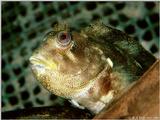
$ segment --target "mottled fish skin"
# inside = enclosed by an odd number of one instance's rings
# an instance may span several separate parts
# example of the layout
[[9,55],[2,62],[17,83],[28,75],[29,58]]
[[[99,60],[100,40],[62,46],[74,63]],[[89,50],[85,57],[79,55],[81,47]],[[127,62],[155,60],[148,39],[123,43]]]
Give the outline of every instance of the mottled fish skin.
[[[73,103],[77,105],[79,108],[83,108],[83,106],[95,113],[97,113],[118,96],[122,93],[136,80],[154,63],[156,59],[149,53],[136,41],[131,37],[124,33],[120,31],[107,26],[100,22],[96,22],[81,30],[81,32],[72,31],[67,24],[58,24],[54,27],[52,32],[48,33],[45,37],[43,42],[39,48],[33,52],[33,54],[30,59],[31,67],[34,75],[41,84],[47,89],[54,94],[61,96],[68,99],[72,99]],[[60,36],[62,32],[66,35],[71,35],[66,37],[65,41],[60,41],[62,36]],[[58,42],[57,41],[63,42],[63,46]],[[69,42],[68,38],[71,39]]]

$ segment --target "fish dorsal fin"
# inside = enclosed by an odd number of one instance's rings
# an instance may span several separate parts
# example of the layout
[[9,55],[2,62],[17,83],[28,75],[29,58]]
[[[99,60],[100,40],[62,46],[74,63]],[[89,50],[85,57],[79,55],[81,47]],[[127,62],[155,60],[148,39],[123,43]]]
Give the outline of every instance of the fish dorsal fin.
[[110,27],[106,26],[103,22],[99,20],[100,21],[96,21],[91,24],[89,25],[91,26],[86,27],[83,32],[89,35],[91,35],[95,37],[98,36],[96,37],[100,36],[104,36],[102,35],[106,34],[112,30]]

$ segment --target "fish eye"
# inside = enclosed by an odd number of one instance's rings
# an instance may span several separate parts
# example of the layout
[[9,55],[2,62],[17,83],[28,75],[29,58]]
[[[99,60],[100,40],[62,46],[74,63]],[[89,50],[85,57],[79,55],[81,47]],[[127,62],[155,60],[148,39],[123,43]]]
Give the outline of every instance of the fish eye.
[[71,37],[70,33],[63,31],[62,31],[58,33],[58,39],[57,40],[58,44],[62,45],[60,46],[65,46],[69,45],[71,41]]

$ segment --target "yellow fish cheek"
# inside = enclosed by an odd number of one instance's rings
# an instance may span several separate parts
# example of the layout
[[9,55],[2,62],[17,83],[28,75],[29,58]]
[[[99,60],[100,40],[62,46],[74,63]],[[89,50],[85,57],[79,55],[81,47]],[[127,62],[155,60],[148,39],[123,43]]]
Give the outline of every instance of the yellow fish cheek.
[[47,60],[46,64],[47,68],[51,69],[52,70],[57,70],[58,66],[58,63],[52,60]]

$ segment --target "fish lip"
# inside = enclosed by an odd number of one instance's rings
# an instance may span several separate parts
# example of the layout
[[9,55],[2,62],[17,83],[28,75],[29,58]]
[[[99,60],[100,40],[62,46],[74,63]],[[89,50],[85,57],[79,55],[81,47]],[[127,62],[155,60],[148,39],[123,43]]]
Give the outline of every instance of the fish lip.
[[42,64],[42,61],[43,59],[37,57],[33,55],[34,56],[32,56],[29,58],[30,64],[31,69],[34,74],[35,72],[35,76],[37,76],[37,72],[38,74],[40,72],[41,75],[42,73],[42,69],[43,71],[47,68]]
[[29,59],[30,64],[33,65],[35,64],[32,62],[37,61],[39,60],[33,56],[32,55]]
[[34,56],[31,56],[29,59],[29,61],[32,69],[34,65],[35,66],[39,65],[43,66],[41,63],[42,61],[43,60],[39,58]]
[[43,60],[44,62],[44,59],[42,55],[32,55],[29,59],[30,63],[35,64],[33,63],[38,62],[40,64]]

